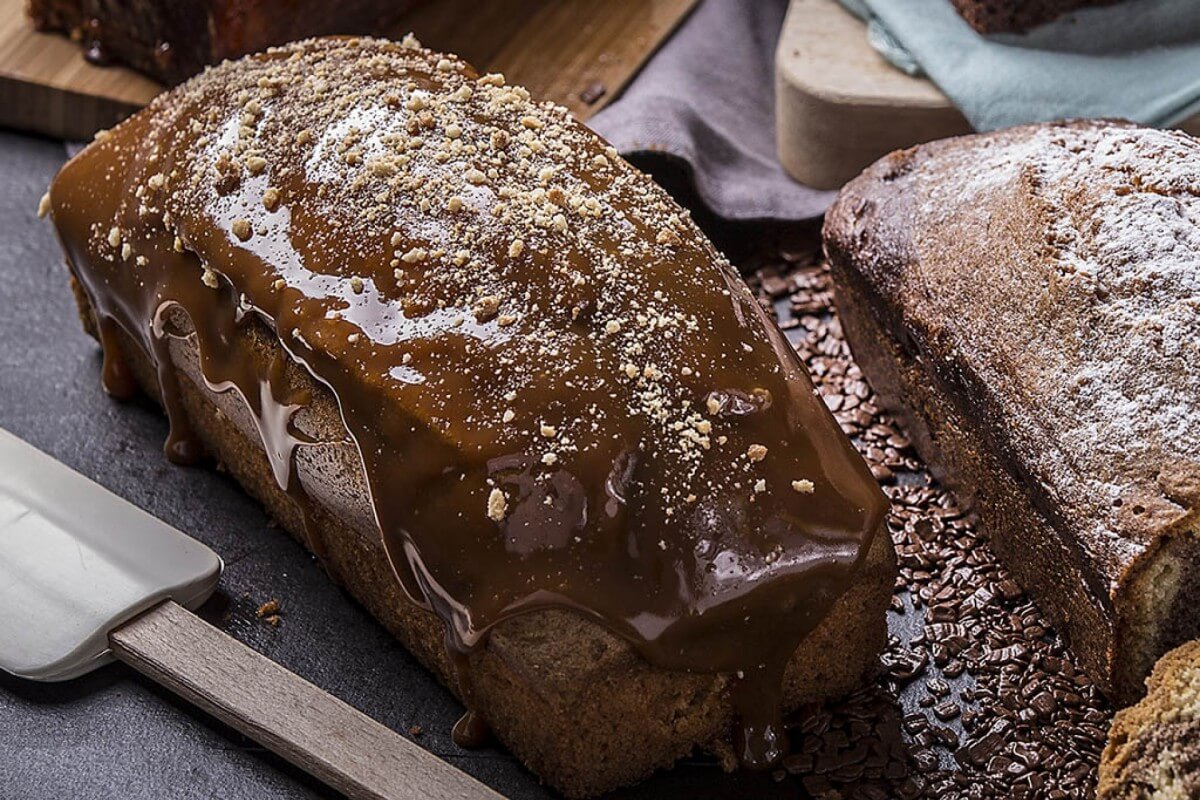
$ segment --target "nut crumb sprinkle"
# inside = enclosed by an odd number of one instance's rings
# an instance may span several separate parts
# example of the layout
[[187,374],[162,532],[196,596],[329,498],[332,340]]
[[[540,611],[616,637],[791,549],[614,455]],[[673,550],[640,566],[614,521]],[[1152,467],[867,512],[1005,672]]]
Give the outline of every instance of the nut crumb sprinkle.
[[487,516],[494,521],[499,522],[503,521],[507,514],[507,501],[503,491],[498,488],[492,488],[489,494],[487,504]]
[[276,616],[281,613],[281,602],[277,599],[271,599],[259,606],[256,612],[256,616],[260,618],[265,618],[271,616]]
[[[399,45],[363,39],[298,42],[278,49],[279,58],[216,66],[221,79],[190,83],[155,102],[171,113],[153,116],[160,153],[188,152],[175,160],[156,158],[144,179],[146,216],[203,259],[212,255],[189,223],[216,207],[234,240],[263,253],[290,243],[315,273],[332,276],[332,290],[310,316],[321,324],[296,328],[309,346],[348,347],[391,362],[389,377],[431,397],[420,418],[453,434],[455,424],[494,432],[495,446],[526,453],[539,465],[536,480],[548,482],[560,471],[616,455],[627,435],[667,483],[661,508],[683,513],[684,505],[755,486],[730,467],[747,467],[737,451],[750,445],[729,385],[701,385],[712,326],[733,301],[754,303],[727,283],[728,264],[703,238],[686,212],[559,106],[537,101],[498,74],[478,76],[459,59],[425,52],[413,39]],[[283,271],[266,285],[290,313],[315,299]],[[142,228],[131,232],[124,216],[108,233],[112,248],[141,247]],[[451,352],[463,363],[461,374],[447,374],[439,360]],[[213,287],[237,277],[204,270],[200,280]],[[402,330],[394,343],[383,342],[377,333],[395,321]],[[766,341],[756,329],[737,329],[738,341]],[[702,299],[709,293],[727,298],[715,306]]]

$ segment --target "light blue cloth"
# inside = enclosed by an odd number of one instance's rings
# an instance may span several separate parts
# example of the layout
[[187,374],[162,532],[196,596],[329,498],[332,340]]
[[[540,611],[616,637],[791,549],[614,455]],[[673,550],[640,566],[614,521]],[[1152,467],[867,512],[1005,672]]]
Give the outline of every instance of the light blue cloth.
[[977,130],[989,130],[1029,122],[1088,117],[1124,118],[1152,126],[1171,126],[1200,111],[1200,0],[1126,0],[1113,6],[1084,9],[1023,34],[979,35],[965,23],[947,0],[841,0],[850,9],[871,19],[869,38],[875,47],[903,70],[921,69],[944,91]]

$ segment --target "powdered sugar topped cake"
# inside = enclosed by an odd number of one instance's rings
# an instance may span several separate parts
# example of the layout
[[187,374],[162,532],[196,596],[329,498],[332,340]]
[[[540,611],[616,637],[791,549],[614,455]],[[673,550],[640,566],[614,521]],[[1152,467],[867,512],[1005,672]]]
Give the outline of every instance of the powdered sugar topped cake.
[[846,188],[828,218],[826,236],[852,343],[875,388],[909,410],[913,427],[925,427],[926,448],[971,495],[1014,571],[1065,628],[1095,678],[1118,697],[1133,696],[1156,656],[1200,628],[1195,609],[1200,593],[1200,546],[1194,533],[1200,486],[1200,142],[1184,134],[1109,123],[1032,126],[940,142],[887,156]]

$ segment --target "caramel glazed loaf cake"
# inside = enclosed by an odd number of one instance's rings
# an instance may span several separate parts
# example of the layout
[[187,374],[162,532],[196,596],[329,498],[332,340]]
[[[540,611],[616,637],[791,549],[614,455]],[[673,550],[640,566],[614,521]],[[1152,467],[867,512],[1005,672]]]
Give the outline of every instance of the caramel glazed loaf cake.
[[1134,700],[1158,655],[1200,634],[1200,538],[1197,533],[1200,475],[1200,142],[1184,134],[1101,121],[1030,126],[932,143],[886,156],[845,187],[825,220],[825,243],[836,283],[836,302],[855,357],[882,400],[899,414],[923,456],[974,504],[997,552],[1068,638],[1083,668],[1120,705]]
[[1192,800],[1200,796],[1200,639],[1170,651],[1156,665],[1147,683],[1148,695],[1136,705],[1117,712],[1099,768],[1098,800]]
[[460,741],[474,740],[484,724],[539,776],[569,796],[589,796],[639,779],[702,746],[758,766],[776,761],[784,746],[780,710],[851,691],[872,671],[885,641],[885,615],[896,572],[882,492],[817,395],[797,355],[733,270],[667,195],[559,106],[531,101],[526,91],[406,40],[328,39],[302,42],[208,70],[98,139],[64,167],[46,199],[77,287],[82,322],[104,345],[103,385],[120,398],[140,387],[161,401],[170,417],[169,457],[190,463],[211,452],[366,606],[461,697],[470,711],[457,728]]

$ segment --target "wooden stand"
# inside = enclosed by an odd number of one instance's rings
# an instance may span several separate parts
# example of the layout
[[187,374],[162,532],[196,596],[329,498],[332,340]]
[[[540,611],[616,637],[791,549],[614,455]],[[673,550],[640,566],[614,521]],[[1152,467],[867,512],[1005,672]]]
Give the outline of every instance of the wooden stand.
[[932,82],[905,74],[887,62],[870,46],[865,35],[865,24],[833,0],[792,0],[776,53],[776,111],[779,158],[785,170],[803,184],[820,189],[837,189],[874,160],[894,149],[971,131],[969,123]]
[[[698,0],[508,0],[502,3],[481,3],[476,0],[439,0],[422,4],[389,33],[396,38],[411,30],[428,47],[457,53],[482,70],[503,72],[511,82],[526,86],[536,97],[550,99],[565,105],[584,120],[613,98],[694,6]],[[24,14],[24,0],[0,0],[0,125],[67,139],[89,139],[96,130],[109,127],[143,106],[163,87],[124,67],[95,67],[84,60],[80,46],[63,35],[37,33]]]
[[[878,158],[893,150],[936,139],[970,133],[971,126],[940,89],[927,79],[909,76],[885,61],[867,41],[865,24],[834,0],[792,0],[776,54],[777,131],[779,158],[786,171],[803,184],[821,189],[837,189]],[[1189,133],[1200,134],[1200,115],[1178,126]]]

